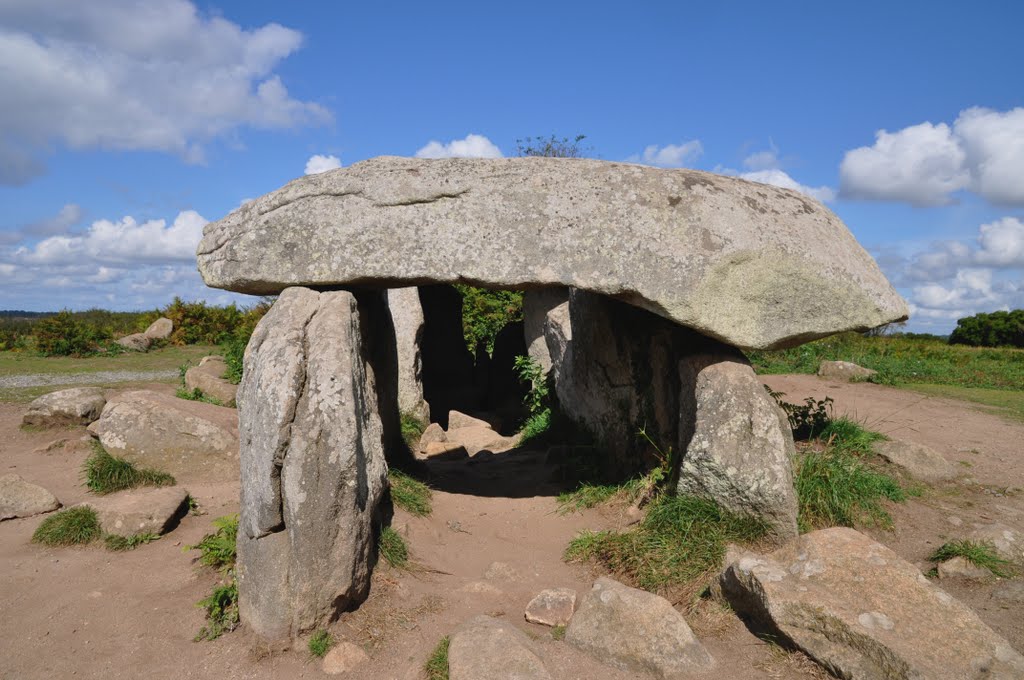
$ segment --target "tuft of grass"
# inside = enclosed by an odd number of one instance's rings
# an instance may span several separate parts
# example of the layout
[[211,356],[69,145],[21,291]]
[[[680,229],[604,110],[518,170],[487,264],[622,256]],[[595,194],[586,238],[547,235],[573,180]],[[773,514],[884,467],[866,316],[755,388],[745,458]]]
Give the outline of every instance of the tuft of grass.
[[392,567],[403,568],[408,564],[409,556],[407,544],[401,535],[391,527],[385,527],[382,531],[379,540],[379,552]]
[[39,526],[33,534],[32,541],[46,545],[55,546],[63,546],[89,543],[101,537],[102,532],[96,512],[91,508],[84,506],[79,506],[60,511],[46,518]]
[[92,444],[95,452],[84,462],[83,471],[88,489],[94,493],[101,495],[142,486],[173,486],[177,481],[169,474],[154,470],[137,468],[128,461],[114,456],[107,452],[99,442],[94,440]]
[[882,504],[884,498],[898,503],[906,500],[906,493],[894,478],[874,468],[849,448],[832,446],[821,452],[811,451],[798,458],[794,478],[799,507],[798,522],[801,533],[823,527],[842,526],[851,527],[864,524],[890,528],[893,520]]
[[552,638],[557,641],[563,640],[565,636],[567,627],[564,625],[557,625],[552,628],[551,633]]
[[225,633],[234,630],[239,625],[238,597],[237,581],[232,577],[229,583],[216,585],[210,595],[196,604],[205,610],[207,622],[200,630],[194,639],[196,641],[216,639]]
[[424,665],[424,670],[428,680],[448,680],[449,676],[449,667],[448,654],[450,642],[450,636],[445,636],[439,642]]
[[225,405],[219,399],[204,394],[201,389],[197,387],[190,391],[183,387],[181,387],[176,390],[176,397],[187,400],[197,401],[219,406]]
[[308,639],[308,650],[313,657],[319,658],[323,658],[335,643],[335,640],[328,630],[324,629],[319,629]]
[[199,550],[201,554],[199,560],[201,564],[226,572],[234,567],[236,559],[236,546],[239,516],[235,514],[218,518],[212,521],[217,530],[206,535],[197,544],[185,546],[185,550]]
[[160,539],[159,535],[151,533],[142,533],[129,536],[122,536],[114,534],[107,534],[103,537],[107,549],[118,552],[132,550],[142,545]]
[[948,542],[939,547],[928,559],[933,562],[943,562],[956,557],[961,557],[974,565],[988,570],[997,577],[1004,578],[1012,578],[1017,572],[1015,565],[1010,561],[1000,557],[991,543],[966,540],[958,540]]
[[400,425],[402,438],[411,449],[415,450],[419,443],[421,437],[426,428],[426,424],[418,417],[412,414],[403,412],[400,416]]
[[714,570],[718,569],[724,556],[726,543],[754,543],[767,536],[769,530],[766,524],[755,519],[730,513],[711,501],[691,496],[661,493],[648,504],[647,514],[636,528],[627,532],[604,531],[600,532],[584,531],[571,541],[564,556],[567,561],[593,560],[644,589],[656,592],[682,586],[695,593]]
[[524,445],[528,442],[543,443],[544,437],[550,433],[552,424],[552,414],[551,409],[546,407],[538,412],[530,415],[525,421],[520,431],[520,445]]
[[574,491],[560,493],[557,499],[560,514],[567,514],[574,511],[592,508],[618,497],[622,497],[628,500],[633,500],[636,495],[642,479],[635,478],[621,484],[598,484],[587,482],[581,483]]
[[432,491],[426,484],[413,478],[401,471],[393,468],[389,472],[392,502],[398,507],[416,516],[428,516],[432,511]]
[[844,416],[832,420],[815,436],[820,440],[830,443],[835,449],[864,453],[871,453],[873,443],[887,439],[883,434],[868,430],[854,420]]

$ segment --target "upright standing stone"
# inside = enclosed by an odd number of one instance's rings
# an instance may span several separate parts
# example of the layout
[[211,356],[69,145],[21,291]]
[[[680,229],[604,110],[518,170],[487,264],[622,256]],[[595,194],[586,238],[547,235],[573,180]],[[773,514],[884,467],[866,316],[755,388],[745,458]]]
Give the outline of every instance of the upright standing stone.
[[244,377],[240,386],[241,512],[238,540],[240,616],[257,634],[270,639],[288,639],[322,624],[368,594],[380,502],[386,488],[385,448],[393,433],[387,432],[377,408],[382,398],[370,351],[374,343],[384,344],[390,339],[373,337],[387,311],[382,294],[369,293],[359,300],[348,291],[318,292],[303,288],[287,288],[255,329],[246,352]]
[[551,371],[554,364],[547,337],[546,330],[548,323],[548,314],[554,309],[562,305],[567,304],[569,292],[567,288],[561,287],[551,287],[547,288],[525,291],[523,297],[523,309],[524,331],[529,356],[541,366],[545,374]]
[[401,412],[413,415],[425,421],[429,419],[429,408],[424,400],[423,390],[421,345],[424,331],[424,316],[418,290],[415,286],[388,290],[388,303],[395,331],[398,365],[398,401]]

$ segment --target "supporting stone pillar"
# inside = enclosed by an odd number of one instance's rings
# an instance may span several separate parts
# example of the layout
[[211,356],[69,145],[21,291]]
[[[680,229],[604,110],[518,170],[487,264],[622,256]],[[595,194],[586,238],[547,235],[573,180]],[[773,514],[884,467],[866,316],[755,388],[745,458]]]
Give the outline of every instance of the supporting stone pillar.
[[569,293],[568,287],[551,287],[525,291],[523,295],[523,311],[524,333],[529,355],[542,367],[545,374],[551,372],[556,363],[561,361],[561,353],[556,345],[555,351],[557,356],[553,356],[548,338],[549,314],[557,308],[562,307],[567,312]]
[[257,634],[269,640],[289,640],[326,622],[368,594],[380,519],[380,503],[387,486],[385,451],[391,440],[394,417],[380,418],[380,403],[389,399],[374,362],[380,362],[379,346],[390,341],[379,330],[390,326],[383,294],[367,293],[357,297],[346,291],[319,292],[296,287],[286,289],[257,327],[246,351],[244,376],[239,391],[241,478],[241,512],[238,539],[239,608],[242,620]]
[[424,315],[417,287],[408,287],[388,290],[388,303],[395,331],[398,365],[398,404],[401,412],[412,415],[424,421],[429,420],[429,408],[424,399],[422,376],[422,359],[421,346],[424,330]]

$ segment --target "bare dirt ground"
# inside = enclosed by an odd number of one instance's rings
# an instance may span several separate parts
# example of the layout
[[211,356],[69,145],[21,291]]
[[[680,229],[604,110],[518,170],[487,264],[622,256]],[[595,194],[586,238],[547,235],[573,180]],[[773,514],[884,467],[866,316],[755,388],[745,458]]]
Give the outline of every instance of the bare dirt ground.
[[[237,511],[238,479],[180,478],[206,514],[185,516],[178,528],[160,540],[126,553],[109,552],[99,544],[82,548],[45,548],[29,542],[42,517],[0,522],[0,678],[327,678],[303,648],[285,651],[265,649],[242,628],[213,642],[192,642],[204,619],[195,602],[206,596],[218,577],[182,548],[211,531],[211,519]],[[563,563],[560,556],[567,542],[582,528],[600,529],[623,524],[624,519],[608,509],[560,516],[550,473],[541,453],[525,450],[463,462],[433,463],[434,512],[425,519],[398,513],[393,524],[409,541],[415,567],[404,572],[379,565],[370,600],[332,626],[333,635],[361,644],[371,659],[348,678],[422,678],[421,667],[438,641],[465,620],[483,612],[515,622],[532,637],[554,678],[645,678],[600,665],[551,637],[550,629],[525,623],[522,613],[528,601],[542,588],[566,586],[585,594],[596,574],[590,567]],[[1024,424],[1008,421],[969,405],[870,384],[839,384],[808,376],[769,376],[765,381],[793,402],[808,396],[835,398],[837,414],[849,414],[876,431],[932,446],[964,470],[965,478],[894,507],[895,530],[867,532],[925,571],[928,552],[973,524],[997,521],[1024,530],[1024,481]],[[51,490],[67,506],[87,498],[78,472],[89,451],[83,446],[37,452],[56,438],[77,439],[85,430],[26,432],[19,427],[25,404],[0,404],[0,474],[16,473]],[[718,661],[713,678],[823,678],[820,671],[798,655],[786,655],[750,634],[736,618],[708,603],[687,619]],[[941,584],[975,609],[986,622],[1024,652],[1024,619],[1019,608],[992,597],[993,585],[969,585]]]

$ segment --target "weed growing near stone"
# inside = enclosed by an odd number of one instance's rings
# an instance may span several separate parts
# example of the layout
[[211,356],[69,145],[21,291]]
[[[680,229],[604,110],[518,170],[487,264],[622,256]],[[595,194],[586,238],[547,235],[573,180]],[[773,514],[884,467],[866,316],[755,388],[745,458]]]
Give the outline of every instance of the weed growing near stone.
[[592,508],[604,503],[621,494],[626,496],[628,482],[624,485],[583,483],[574,491],[560,493],[557,500],[560,514],[566,514],[573,511]]
[[863,523],[887,528],[892,525],[892,518],[881,503],[885,499],[902,503],[906,498],[906,493],[895,479],[875,467],[866,457],[849,447],[830,446],[823,451],[810,451],[797,458],[794,479],[799,508],[798,522],[801,533],[823,527],[842,526],[853,527]]
[[108,550],[119,552],[133,550],[139,546],[160,539],[159,535],[151,533],[141,533],[130,536],[124,536],[113,534],[106,534],[104,537],[104,542]]
[[176,390],[176,395],[178,398],[206,403],[213,405],[221,406],[225,405],[220,400],[214,397],[206,395],[197,387],[190,391],[183,387],[181,387]]
[[87,488],[94,493],[101,495],[142,486],[173,486],[177,481],[169,474],[154,470],[137,468],[131,463],[108,453],[99,442],[93,440],[92,444],[94,452],[86,461],[83,468]]
[[389,474],[391,489],[391,497],[394,505],[412,514],[419,516],[428,516],[432,510],[431,502],[432,492],[428,486],[397,469],[390,469]]
[[380,536],[378,545],[380,554],[392,567],[401,568],[405,567],[408,563],[409,557],[408,548],[402,536],[391,527],[385,527],[382,531]]
[[409,413],[402,413],[400,417],[400,426],[403,439],[410,448],[415,450],[427,425],[419,417]]
[[584,531],[571,541],[565,553],[565,559],[572,561],[592,560],[601,564],[614,574],[624,577],[641,588],[655,592],[682,586],[695,594],[714,570],[719,567],[724,556],[726,543],[755,543],[768,535],[768,527],[763,522],[727,512],[711,501],[689,496],[663,493],[654,497],[647,508],[647,514],[635,529],[622,533],[611,531],[596,532]]
[[54,546],[63,546],[89,543],[99,538],[102,532],[96,512],[92,508],[81,506],[60,511],[46,518],[35,531],[32,538],[33,542]]
[[325,629],[319,629],[308,639],[308,650],[313,657],[319,658],[323,658],[335,643],[333,636]]
[[207,623],[200,630],[194,639],[196,641],[216,639],[225,633],[233,630],[239,625],[238,596],[237,583],[233,575],[229,583],[215,586],[210,596],[198,602],[197,605],[206,611]]
[[446,636],[441,639],[424,666],[424,670],[428,680],[448,680],[449,676],[448,665],[449,667],[448,656],[450,641],[450,636]]
[[888,439],[884,435],[868,430],[858,423],[847,417],[840,417],[830,421],[828,425],[817,434],[816,438],[825,442],[837,449],[862,453],[868,453],[872,451],[872,445],[876,442]]
[[530,356],[517,356],[514,360],[514,369],[520,381],[528,385],[529,390],[524,400],[528,415],[521,429],[519,442],[523,444],[531,440],[537,440],[549,432],[552,422],[552,410],[550,402],[550,384],[540,364]]
[[930,556],[929,560],[935,562],[943,562],[956,557],[961,557],[976,566],[987,569],[996,576],[1003,578],[1011,578],[1016,575],[1018,571],[1013,563],[1000,557],[990,543],[978,542],[967,540],[957,540],[945,543]]
[[206,535],[197,544],[186,546],[184,550],[199,550],[201,554],[199,560],[201,564],[225,572],[233,568],[236,560],[236,545],[239,517],[236,513],[235,515],[223,516],[212,521],[217,530]]

